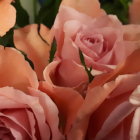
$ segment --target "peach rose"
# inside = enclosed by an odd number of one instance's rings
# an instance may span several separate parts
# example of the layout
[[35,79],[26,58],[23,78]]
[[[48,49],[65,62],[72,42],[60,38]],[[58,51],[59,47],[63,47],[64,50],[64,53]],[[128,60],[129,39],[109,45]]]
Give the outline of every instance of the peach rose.
[[1,36],[5,35],[8,30],[14,26],[16,19],[16,12],[15,8],[11,5],[11,2],[14,0],[1,0],[0,3],[0,20],[1,18],[0,23],[0,36]]
[[[43,71],[49,62],[49,57],[51,46],[48,44],[51,44],[52,40],[51,42],[52,34],[50,30],[49,32],[49,29],[43,25],[40,25],[40,30],[39,27],[37,24],[26,25],[25,27],[14,30],[14,39],[15,47],[22,51],[26,53],[29,59],[33,62],[35,70],[37,74],[39,80],[43,80]],[[39,28],[39,32],[38,30]]]
[[132,0],[132,4],[131,2],[129,9],[130,23],[136,24],[140,24],[140,7],[139,9],[140,5],[140,0]]
[[81,64],[79,56],[79,49],[81,50],[85,58],[86,64],[89,68],[91,65],[94,70],[98,70],[103,72],[107,72],[115,68],[118,63],[119,63],[132,53],[137,47],[133,42],[128,41],[124,39],[123,25],[120,22],[116,17],[116,16],[101,15],[101,16],[97,18],[93,18],[89,16],[79,12],[72,8],[64,6],[61,6],[55,22],[53,28],[55,31],[55,35],[58,47],[56,56],[60,57],[62,59],[70,59],[75,61],[76,63]]
[[50,98],[44,93],[38,90],[38,80],[36,74],[32,69],[27,61],[25,61],[24,56],[20,52],[13,48],[5,48],[2,46],[0,46],[0,102],[0,139],[12,139],[21,140],[19,139],[26,140],[26,139],[33,140],[63,140],[63,137],[59,131],[58,126],[59,122],[58,115],[58,110],[56,106]]
[[79,108],[83,102],[84,99],[83,98],[85,95],[87,88],[88,81],[88,77],[84,69],[81,65],[76,64],[74,61],[66,60],[60,61],[62,60],[56,60],[52,62],[45,68],[43,75],[44,73],[44,77],[45,81],[42,81],[41,80],[39,89],[49,95],[53,100],[56,104],[59,110],[60,114],[60,127],[64,133],[65,135],[68,132],[74,119],[76,114],[79,109]]
[[70,132],[68,135],[68,139],[79,140],[85,140],[83,139],[90,140],[139,140],[140,138],[139,131],[140,133],[140,63],[139,59],[140,53],[140,48],[131,54],[125,61],[118,65],[116,69],[109,73],[97,76],[89,86],[85,100],[78,113],[74,123]]

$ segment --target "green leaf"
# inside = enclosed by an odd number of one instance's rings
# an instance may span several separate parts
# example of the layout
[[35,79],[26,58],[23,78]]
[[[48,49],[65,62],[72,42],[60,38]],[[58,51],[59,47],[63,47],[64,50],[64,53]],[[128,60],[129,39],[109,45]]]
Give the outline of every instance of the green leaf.
[[83,54],[81,50],[79,48],[79,54],[81,62],[84,67],[86,72],[87,72],[89,78],[89,82],[91,82],[94,78],[94,77],[91,73],[92,68],[90,66],[90,69],[87,68]]
[[21,6],[20,0],[15,0],[15,2],[13,2],[13,6],[15,7],[17,12],[16,19],[16,24],[20,27],[24,27],[24,26],[29,24],[29,16],[25,9]]
[[126,24],[130,21],[128,19],[129,17],[128,18],[129,14],[128,16],[129,12],[128,14],[129,2],[130,4],[131,0],[109,0],[111,1],[105,0],[100,0],[101,6],[108,14],[113,14],[117,15],[117,16],[120,20],[121,22],[122,20],[122,23]]
[[30,65],[32,68],[33,69],[34,69],[34,65],[32,61],[28,58],[26,53],[20,50],[17,50],[21,52],[25,59]]
[[5,35],[2,37],[0,37],[0,45],[2,45],[6,47],[14,47],[13,38],[13,28],[7,32],[6,35]]
[[53,60],[55,55],[56,49],[57,44],[56,46],[56,40],[54,39],[52,44],[50,52],[50,57],[49,62],[50,64]]
[[47,0],[43,6],[42,6],[36,19],[36,23],[42,23],[48,27],[51,28],[54,22],[56,15],[58,12],[59,6],[61,2],[61,0]]

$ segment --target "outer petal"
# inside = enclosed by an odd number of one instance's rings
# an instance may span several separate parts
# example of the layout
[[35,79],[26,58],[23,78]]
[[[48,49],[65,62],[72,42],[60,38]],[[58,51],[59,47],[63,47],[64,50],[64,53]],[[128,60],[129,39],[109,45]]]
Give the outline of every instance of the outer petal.
[[[40,28],[41,28],[39,32],[40,32],[40,36],[39,37],[38,30],[38,26],[34,24],[33,25],[29,25],[23,28],[15,30],[14,35],[14,42],[17,49],[21,50],[26,53],[30,60],[31,59],[33,61],[35,68],[35,72],[36,70],[39,79],[42,80],[43,78],[43,71],[46,66],[48,63],[49,56],[49,52],[51,47],[44,41],[42,40],[50,37],[45,37],[45,38],[41,35],[45,35],[49,34],[49,30],[45,27],[42,24]],[[50,39],[49,42],[50,44]]]
[[[39,98],[27,95],[24,93],[20,91],[10,87],[3,87],[5,88],[0,88],[0,96],[2,97],[6,97],[6,98],[11,100],[19,104],[26,105],[25,109],[28,108],[30,108],[32,113],[33,113],[36,120],[37,125],[38,129],[39,130],[35,130],[39,132],[40,136],[39,136],[41,140],[49,140],[50,138],[50,130],[48,124],[45,122],[47,121],[45,115],[44,109],[40,103],[39,100]],[[19,133],[18,129],[15,127],[11,125],[11,126],[8,126],[13,129],[13,133],[15,131],[17,131],[17,133]],[[20,116],[21,118],[19,118],[16,120],[16,123],[18,123],[18,121],[22,118],[23,119],[22,117],[24,117],[24,116]],[[20,128],[22,124],[22,126],[22,127],[27,128],[21,123],[24,123],[22,122],[24,121],[20,122]],[[14,112],[12,115],[12,109],[11,111],[11,115],[9,114],[11,116],[14,118]],[[8,100],[4,100],[5,102]],[[18,110],[19,109],[17,105]],[[32,128],[35,129],[37,128]],[[8,124],[10,125],[10,123]],[[20,133],[19,135],[21,135]],[[2,102],[1,103],[2,105]]]
[[73,124],[72,128],[69,134],[68,135],[68,139],[71,140],[84,140],[85,138],[86,133],[88,126],[89,120],[93,112],[95,112],[95,111],[103,102],[111,92],[114,88],[114,84],[115,83],[111,82],[106,84],[102,87],[96,87],[88,91],[84,102],[80,109],[81,110],[79,110],[74,123]]
[[29,90],[26,88],[30,87],[37,88],[38,86],[38,82],[37,77],[35,73],[32,69],[27,61],[25,61],[24,56],[19,52],[13,48],[5,48],[1,46],[0,47],[0,81],[0,87],[8,86],[12,86],[23,91],[27,92]]
[[140,0],[133,0],[131,5],[130,6],[129,12],[130,18],[130,23],[139,24],[140,24],[140,7],[139,9],[140,5]]
[[64,0],[62,1],[62,5],[64,5],[69,6],[79,11],[80,12],[81,12],[88,15],[88,16],[95,17],[101,16],[105,14],[105,12],[100,8],[100,4],[98,0]]
[[32,96],[34,96],[39,97],[39,101],[43,108],[45,112],[45,116],[48,123],[50,127],[52,135],[52,140],[63,140],[64,138],[60,132],[58,128],[59,125],[58,110],[56,106],[49,96],[42,92],[34,89],[30,88],[30,92]]
[[[97,134],[95,140],[99,140],[105,138],[115,127],[129,115],[135,110],[135,107],[133,106],[128,102],[125,102],[121,104],[116,107],[111,113],[105,121],[100,130]],[[113,135],[109,137],[111,137],[112,140],[114,136]],[[120,138],[123,139],[123,138],[124,137]]]
[[131,41],[140,41],[140,25],[134,25],[130,24],[128,25],[124,25],[122,29],[123,29],[124,35],[124,40]]
[[41,82],[40,85],[40,89],[48,94],[54,101],[58,107],[58,108],[60,112],[60,118],[62,122],[61,125],[63,124],[64,125],[64,129],[65,133],[67,133],[71,126],[71,122],[72,123],[79,108],[83,102],[83,98],[82,97],[77,91],[72,88],[68,87],[60,87],[56,85],[55,86],[56,73],[55,73],[57,69],[60,62],[58,61],[54,61],[48,65],[44,71],[44,74],[45,82]]
[[139,140],[140,138],[140,107],[137,109],[136,109],[132,123],[131,127],[130,136],[130,140]]
[[14,7],[10,4],[12,0],[1,0],[0,3],[0,36],[1,36],[5,35],[8,30],[14,26],[16,19],[16,11]]
[[[127,57],[127,59],[125,60],[117,66],[117,68],[111,72],[106,74],[103,74],[94,79],[89,86],[89,88],[92,88],[98,85],[101,85],[109,81],[111,81],[115,79],[118,75],[122,75],[128,73],[126,74],[136,73],[140,71],[140,63],[139,59],[140,53],[140,49],[138,49],[134,51],[131,55]],[[138,46],[140,46],[139,43]],[[136,63],[133,63],[134,62]]]

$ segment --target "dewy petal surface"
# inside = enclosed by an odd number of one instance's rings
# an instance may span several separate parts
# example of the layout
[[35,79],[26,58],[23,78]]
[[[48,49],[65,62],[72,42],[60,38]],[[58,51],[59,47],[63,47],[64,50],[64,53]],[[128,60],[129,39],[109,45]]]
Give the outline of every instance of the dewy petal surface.
[[12,1],[13,0],[1,0],[0,3],[0,36],[1,36],[5,35],[8,30],[14,26],[16,19],[16,11],[14,7],[10,4]]

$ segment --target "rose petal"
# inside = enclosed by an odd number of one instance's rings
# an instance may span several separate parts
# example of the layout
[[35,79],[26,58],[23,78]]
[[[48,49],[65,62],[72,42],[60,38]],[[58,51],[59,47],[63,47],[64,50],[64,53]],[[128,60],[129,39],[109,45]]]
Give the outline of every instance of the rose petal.
[[92,20],[92,18],[87,16],[88,15],[84,15],[80,13],[74,9],[69,7],[63,6],[59,9],[59,11],[56,18],[53,28],[55,35],[57,43],[57,49],[58,47],[57,53],[58,57],[61,53],[61,50],[63,45],[64,39],[64,34],[63,30],[65,22],[71,20],[77,20],[82,23],[84,24],[85,23],[90,23],[88,22]]
[[40,138],[43,140],[49,140],[50,136],[50,130],[48,124],[45,122],[47,121],[45,117],[44,110],[40,103],[38,98],[36,97],[31,96],[27,95],[24,93],[20,91],[13,88],[7,87],[3,87],[5,88],[0,88],[0,96],[4,96],[11,99],[12,100],[20,104],[28,105],[28,106],[32,111],[33,112],[36,119],[37,127],[38,125],[38,130],[40,134]]
[[118,124],[125,118],[135,110],[135,107],[133,106],[128,102],[125,102],[121,104],[116,107],[111,113],[105,121],[100,130],[97,134],[95,138],[95,140],[99,140],[105,138]]
[[64,5],[69,6],[79,11],[80,12],[81,12],[88,15],[92,17],[96,17],[104,15],[106,13],[100,8],[100,4],[98,0],[77,0],[79,1],[71,0],[64,0],[62,1],[62,5]]
[[130,23],[139,24],[140,24],[140,7],[139,9],[140,4],[140,0],[133,0],[129,8],[129,9]]
[[129,25],[124,25],[122,29],[123,29],[124,35],[123,34],[124,38],[123,36],[124,40],[131,41],[139,41],[140,39],[140,25],[127,24]]
[[[45,82],[41,82],[40,84],[40,88],[42,92],[43,91],[47,94],[53,99],[57,106],[59,110],[61,116],[60,117],[62,120],[64,124],[64,128],[65,132],[66,133],[69,129],[73,120],[74,120],[76,114],[83,101],[83,99],[81,95],[78,92],[71,88],[67,87],[62,87],[56,86],[53,82],[54,78],[55,80],[55,76],[54,74],[56,70],[56,69],[60,62],[58,61],[54,61],[48,65],[44,71],[44,76]],[[70,101],[72,101],[72,105],[71,103]]]
[[59,65],[59,66],[56,77],[55,84],[59,86],[68,87],[75,87],[81,84],[82,83],[88,83],[88,76],[83,66],[79,65],[73,61],[71,60],[65,59],[67,60],[62,60],[60,64]]
[[5,35],[8,30],[14,26],[16,19],[16,11],[14,7],[10,4],[12,1],[13,0],[1,0],[0,3],[0,20],[1,18],[0,23],[0,36],[1,36]]
[[[0,78],[1,76],[0,83],[0,87],[7,86],[12,86],[16,88],[26,92],[27,94],[28,92],[28,91],[27,87],[31,87],[36,88],[38,87],[38,83],[37,78],[35,73],[31,68],[28,62],[26,61],[25,61],[24,57],[20,52],[13,48],[5,48],[1,46],[0,47]],[[17,77],[18,79],[18,80],[16,79]]]
[[[139,59],[140,53],[140,49],[138,49],[134,51],[131,55],[127,57],[127,59],[123,61],[123,62],[118,65],[116,69],[109,73],[100,75],[101,76],[98,76],[93,80],[89,86],[89,88],[92,88],[98,85],[101,85],[109,81],[111,81],[115,79],[118,75],[122,75],[128,73],[126,74],[136,73],[140,71],[140,63]],[[131,63],[134,62],[136,63]]]
[[130,139],[132,140],[136,140],[140,139],[140,108],[139,108],[137,109],[136,109],[133,119],[130,132]]
[[134,90],[129,99],[130,103],[134,105],[135,106],[140,106],[140,85],[138,86],[136,86],[138,87]]
[[[49,30],[43,25],[40,26],[40,31],[41,37],[39,36],[38,31],[38,25],[34,24],[30,25],[29,25],[23,28],[18,29],[14,31],[14,42],[17,49],[21,50],[27,54],[28,58],[32,60],[33,63],[39,79],[42,80],[43,80],[43,71],[47,64],[48,64],[50,49],[51,47],[47,44],[51,42],[49,39],[48,43],[43,40],[43,39],[49,38]],[[48,37],[44,37],[41,35],[48,35]]]
[[84,102],[83,103],[83,104],[79,110],[74,123],[73,124],[72,128],[69,134],[68,135],[68,139],[71,140],[71,139],[74,140],[84,140],[85,138],[86,133],[89,121],[91,115],[101,104],[107,97],[110,94],[114,87],[114,83],[112,82],[106,84],[102,87],[96,87],[88,91]]
[[42,92],[34,89],[30,88],[31,95],[34,96],[39,97],[39,101],[43,108],[44,109],[47,122],[49,125],[51,130],[52,136],[52,140],[62,140],[64,139],[58,128],[59,122],[58,114],[58,110],[56,106],[53,102],[49,96]]

